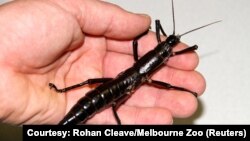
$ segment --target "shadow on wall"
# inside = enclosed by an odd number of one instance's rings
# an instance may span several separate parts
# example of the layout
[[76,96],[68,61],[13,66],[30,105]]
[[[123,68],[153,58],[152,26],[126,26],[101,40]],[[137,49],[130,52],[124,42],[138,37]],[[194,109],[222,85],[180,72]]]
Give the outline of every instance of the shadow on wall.
[[22,141],[22,127],[20,127],[4,124],[0,123],[0,141]]

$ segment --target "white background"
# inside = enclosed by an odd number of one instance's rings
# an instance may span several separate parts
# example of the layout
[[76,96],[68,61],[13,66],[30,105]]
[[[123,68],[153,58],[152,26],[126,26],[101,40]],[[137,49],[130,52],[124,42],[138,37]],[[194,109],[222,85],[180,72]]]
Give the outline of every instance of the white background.
[[[176,120],[175,123],[182,124],[250,124],[250,91],[250,48],[249,44],[250,34],[250,0],[240,0],[236,1],[232,0],[174,0],[175,6],[176,32],[181,34],[193,28],[218,20],[222,20],[222,22],[187,35],[182,38],[182,41],[190,45],[196,44],[199,45],[198,53],[200,56],[200,63],[197,69],[199,71],[204,75],[207,81],[207,88],[203,96],[199,97],[199,110],[190,118],[182,120]],[[145,13],[151,16],[153,20],[160,19],[164,28],[167,33],[172,33],[172,25],[171,4],[171,0],[106,0],[116,4],[132,12]],[[0,2],[4,2],[4,0],[0,0]],[[151,27],[155,27],[153,23]]]

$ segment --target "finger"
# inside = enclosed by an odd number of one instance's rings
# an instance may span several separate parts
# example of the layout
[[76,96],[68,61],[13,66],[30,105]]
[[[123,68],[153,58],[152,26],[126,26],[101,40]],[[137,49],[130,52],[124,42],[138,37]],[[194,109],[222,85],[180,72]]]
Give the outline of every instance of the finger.
[[[190,52],[183,54],[174,56],[169,58],[169,59],[166,64],[171,67],[173,68],[185,70],[193,70],[197,67],[199,62],[199,58],[196,52]],[[178,46],[173,49],[174,53],[176,51],[184,50],[183,49],[187,48],[187,45],[186,45],[182,43],[181,42]]]
[[[196,68],[198,64],[199,60],[198,55],[194,52],[189,52],[191,53],[186,53],[181,55],[173,56],[175,57],[170,57],[166,64],[171,67],[186,70],[192,70]],[[141,38],[138,43],[138,52],[139,56],[143,56],[145,54],[149,51],[156,47],[157,43],[158,45],[155,35],[155,33],[151,32],[149,32],[149,33]],[[115,52],[127,54],[131,54],[132,56],[133,52],[132,41],[122,41],[112,40],[108,40],[107,45],[108,43],[108,50]],[[181,43],[174,47],[174,51],[183,50],[181,49],[187,48],[187,45]]]
[[142,86],[137,90],[125,104],[130,106],[145,107],[159,107],[168,109],[172,114],[175,118],[176,117],[182,118],[191,116],[196,110],[198,105],[197,104],[197,98],[195,97],[191,94],[187,92],[172,90],[161,89],[153,87],[146,86]]
[[172,92],[166,93],[166,91],[161,89],[158,94],[160,94],[159,95],[155,102],[155,106],[160,107],[166,108],[171,111],[172,115],[175,117],[180,118],[184,118],[189,117],[197,110],[198,104],[197,98],[195,97],[191,94],[187,92],[173,90]]
[[[169,83],[176,86],[183,87],[192,91],[197,92],[200,96],[204,91],[206,86],[204,77],[199,73],[195,71],[185,71],[165,66],[158,70],[153,76],[152,79],[161,81]],[[134,62],[133,58],[129,55],[124,55],[117,53],[113,52],[109,52],[106,56],[104,63],[104,69],[105,71],[104,76],[107,77],[114,77],[121,72],[132,66]]]
[[150,17],[145,15],[138,14],[134,14],[124,10],[118,6],[113,4],[101,1],[93,0],[76,0],[74,1],[65,1],[55,2],[68,11],[69,11],[77,18],[82,29],[85,33],[95,35],[103,35],[110,38],[121,39],[130,39],[145,31],[149,28],[150,24]]
[[[172,124],[173,122],[172,116],[168,109],[160,108],[144,108],[131,106],[121,105],[117,111],[117,113],[120,119],[122,124]],[[91,119],[86,123],[93,124],[91,123],[98,124],[104,124],[102,123],[109,124],[117,124],[112,111],[110,107],[109,109],[97,114]]]
[[204,93],[206,87],[206,83],[204,78],[199,72],[195,71],[185,71],[172,68],[168,67],[163,67],[157,72],[153,75],[152,79],[162,81],[170,84],[176,86],[188,89],[194,92],[198,93],[199,97],[202,93]]

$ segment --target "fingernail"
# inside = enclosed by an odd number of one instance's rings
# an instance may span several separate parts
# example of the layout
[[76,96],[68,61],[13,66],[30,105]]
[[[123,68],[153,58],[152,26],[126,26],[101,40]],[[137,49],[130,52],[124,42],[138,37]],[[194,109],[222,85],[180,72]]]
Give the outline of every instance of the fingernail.
[[151,18],[149,15],[145,14],[137,14],[139,15],[147,18]]

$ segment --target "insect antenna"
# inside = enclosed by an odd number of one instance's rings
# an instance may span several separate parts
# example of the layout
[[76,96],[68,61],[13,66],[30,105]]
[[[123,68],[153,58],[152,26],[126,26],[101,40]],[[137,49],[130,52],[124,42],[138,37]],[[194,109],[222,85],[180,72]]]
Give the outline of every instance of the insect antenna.
[[175,35],[175,19],[174,8],[174,4],[173,0],[171,1],[172,5],[172,12],[173,26],[173,34],[171,35]]
[[221,22],[221,20],[217,21],[216,21],[202,26],[191,30],[184,33],[178,36],[181,37],[182,36],[190,33],[200,29],[211,25],[217,23]]

